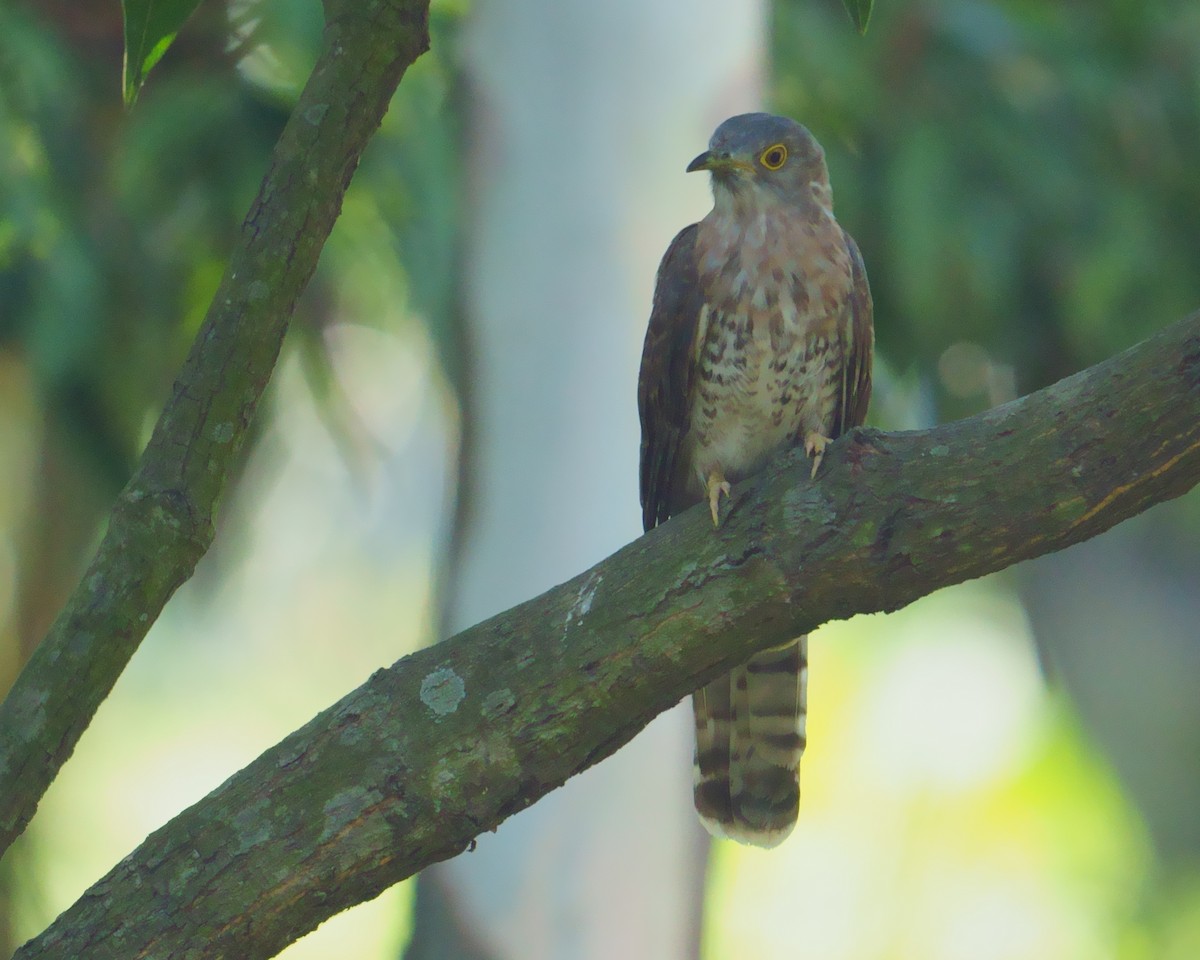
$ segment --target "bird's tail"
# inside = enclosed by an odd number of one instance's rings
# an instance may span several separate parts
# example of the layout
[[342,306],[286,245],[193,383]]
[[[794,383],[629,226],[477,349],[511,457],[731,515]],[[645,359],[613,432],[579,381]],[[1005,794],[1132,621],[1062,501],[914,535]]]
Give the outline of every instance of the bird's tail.
[[787,644],[756,655],[745,664],[697,691],[693,697],[696,737],[694,802],[704,826],[714,835],[762,847],[776,846],[791,832],[797,818],[799,798],[799,763],[806,744],[807,636],[802,636]]

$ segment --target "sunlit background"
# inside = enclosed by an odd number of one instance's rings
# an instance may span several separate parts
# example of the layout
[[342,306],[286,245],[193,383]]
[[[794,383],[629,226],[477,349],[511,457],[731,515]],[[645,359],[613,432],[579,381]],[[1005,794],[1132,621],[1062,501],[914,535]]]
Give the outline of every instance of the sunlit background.
[[[1188,1],[880,0],[867,38],[858,38],[837,0],[733,4],[638,0],[636,20],[602,19],[604,4],[435,2],[433,50],[411,69],[357,176],[290,335],[209,554],[154,627],[18,842],[0,865],[0,956],[36,934],[147,835],[382,665],[578,572],[638,534],[634,381],[656,262],[675,230],[706,212],[706,185],[682,170],[723,116],[760,103],[804,121],[826,146],[839,218],[861,244],[876,300],[877,388],[870,423],[902,429],[969,415],[1116,353],[1200,306],[1200,7]],[[479,953],[427,946],[411,956],[600,957],[635,903],[679,932],[700,931],[705,960],[1193,960],[1200,955],[1200,502],[1194,494],[1069,551],[931,596],[898,613],[829,625],[814,635],[801,821],[792,839],[772,853],[713,846],[700,911],[702,842],[691,818],[686,719],[665,717],[625,760],[639,792],[603,784],[605,764],[437,875],[435,895],[458,911],[457,926],[423,908],[412,881],[327,923],[283,954],[290,958],[398,958],[421,922],[437,943],[468,939]],[[120,101],[121,18],[116,0],[17,0],[0,8],[0,686],[6,688],[72,588],[149,430],[222,272],[233,239],[320,41],[317,0],[231,0],[201,5],[129,114]],[[675,933],[623,943],[621,957],[687,957]],[[547,905],[537,886],[586,894]],[[566,950],[536,926],[557,924]],[[639,853],[613,856],[625,836]]]

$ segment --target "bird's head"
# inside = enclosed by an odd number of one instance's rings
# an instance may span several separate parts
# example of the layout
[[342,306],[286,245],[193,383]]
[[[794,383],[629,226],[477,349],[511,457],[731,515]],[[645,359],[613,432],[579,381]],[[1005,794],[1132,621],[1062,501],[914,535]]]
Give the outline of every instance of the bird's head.
[[823,148],[805,127],[789,118],[763,113],[751,113],[730,117],[718,127],[710,139],[708,150],[696,157],[687,167],[688,172],[707,170],[712,174],[713,192],[719,204],[726,195],[733,199],[753,202],[753,198],[798,202],[810,196],[827,206],[828,181]]

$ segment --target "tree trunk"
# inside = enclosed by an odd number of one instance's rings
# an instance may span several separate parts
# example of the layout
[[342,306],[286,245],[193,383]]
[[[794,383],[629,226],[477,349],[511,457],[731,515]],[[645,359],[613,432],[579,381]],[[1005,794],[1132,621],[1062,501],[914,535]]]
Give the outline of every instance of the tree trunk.
[[[636,374],[657,262],[675,232],[707,210],[707,183],[683,172],[721,118],[759,105],[764,12],[760,3],[619,0],[599,5],[538,0],[516,4],[482,3],[475,7],[467,44],[471,98],[471,163],[476,192],[469,229],[469,333],[472,349],[464,488],[466,520],[449,618],[452,633],[549,587],[638,534]],[[707,840],[690,810],[691,720],[677,709],[654,723],[626,749],[479,841],[475,852],[434,868],[422,878],[410,960],[432,957],[575,958],[680,958],[696,956]]]

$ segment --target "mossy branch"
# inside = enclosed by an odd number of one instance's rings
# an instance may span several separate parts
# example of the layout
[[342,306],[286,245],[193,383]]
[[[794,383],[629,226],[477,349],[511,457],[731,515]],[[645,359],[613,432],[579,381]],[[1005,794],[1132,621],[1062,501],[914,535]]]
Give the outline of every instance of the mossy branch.
[[426,866],[468,850],[472,840],[624,744],[658,713],[749,654],[835,619],[898,608],[933,591],[1090,538],[1154,504],[1181,495],[1200,481],[1200,316],[1194,316],[1121,355],[1036,393],[978,416],[925,431],[890,434],[858,429],[832,446],[814,483],[802,458],[785,457],[760,477],[735,489],[728,519],[714,532],[705,507],[689,511],[553,590],[383,670],[148,838],[17,958],[266,958],[341,909],[368,899]]
[[405,69],[428,47],[428,0],[382,0],[370,4],[329,0],[321,56],[275,148],[264,181],[244,223],[229,266],[136,471],[111,512],[106,533],[82,581],[0,707],[0,854],[25,827],[44,793],[170,596],[187,580],[212,541],[217,503],[273,368],[296,301],[311,276],[365,145],[377,128]]

